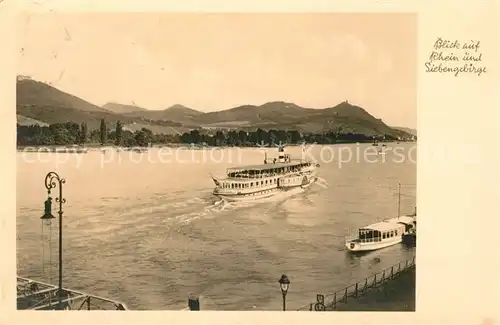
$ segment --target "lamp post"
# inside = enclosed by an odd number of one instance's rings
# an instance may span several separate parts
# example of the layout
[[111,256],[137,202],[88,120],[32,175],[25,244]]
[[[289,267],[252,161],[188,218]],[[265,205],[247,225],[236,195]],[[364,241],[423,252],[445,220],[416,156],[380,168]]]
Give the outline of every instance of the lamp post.
[[59,188],[59,196],[55,198],[56,203],[59,203],[59,208],[58,212],[59,218],[59,278],[58,289],[59,307],[62,307],[62,269],[63,271],[62,262],[62,227],[63,205],[66,201],[62,196],[62,186],[65,182],[65,179],[61,178],[57,173],[53,172],[49,172],[45,178],[45,186],[48,192],[48,199],[44,202],[45,208],[44,214],[41,218],[45,225],[51,225],[52,219],[56,218],[52,214],[52,203],[51,190],[58,186]]
[[281,291],[282,292],[283,306],[283,311],[287,310],[286,309],[286,295],[289,287],[290,281],[286,275],[282,275],[278,282],[279,282]]

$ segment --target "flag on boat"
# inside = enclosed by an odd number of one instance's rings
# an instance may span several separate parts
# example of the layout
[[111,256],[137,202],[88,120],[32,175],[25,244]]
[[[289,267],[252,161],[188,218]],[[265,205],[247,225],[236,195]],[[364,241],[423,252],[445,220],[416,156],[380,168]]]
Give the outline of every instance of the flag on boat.
[[214,182],[216,186],[220,186],[220,182],[217,180],[211,175],[211,177]]

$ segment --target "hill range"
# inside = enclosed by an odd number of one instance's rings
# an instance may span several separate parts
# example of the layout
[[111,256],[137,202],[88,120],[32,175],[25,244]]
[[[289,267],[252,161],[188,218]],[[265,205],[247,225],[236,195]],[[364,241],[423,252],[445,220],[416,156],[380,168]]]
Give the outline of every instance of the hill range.
[[59,90],[47,84],[27,78],[18,78],[16,86],[17,112],[17,122],[22,125],[37,124],[43,125],[55,123],[72,122],[79,123],[86,122],[89,128],[97,128],[103,118],[110,127],[118,121],[122,122],[125,128],[134,131],[143,127],[151,129],[154,133],[175,134],[180,134],[193,129],[204,129],[208,131],[218,129],[254,130],[258,129],[295,130],[305,133],[318,133],[331,131],[338,132],[349,132],[368,135],[388,135],[407,138],[411,136],[409,129],[389,127],[382,120],[371,115],[364,109],[345,101],[335,106],[322,109],[314,109],[301,107],[295,104],[279,101],[266,103],[260,106],[250,105],[244,105],[225,110],[205,113],[178,104],[162,110],[153,110],[133,105],[127,105],[116,103],[108,103],[100,107],[75,96]]

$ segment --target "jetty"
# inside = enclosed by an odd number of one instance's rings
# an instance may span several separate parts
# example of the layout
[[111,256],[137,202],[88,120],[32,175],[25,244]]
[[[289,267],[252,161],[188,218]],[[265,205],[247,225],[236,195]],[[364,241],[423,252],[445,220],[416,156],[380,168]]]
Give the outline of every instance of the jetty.
[[317,294],[316,301],[303,306],[297,309],[299,311],[415,311],[415,278],[416,266],[415,257],[413,259],[404,261],[385,269],[362,280],[327,295]]
[[121,302],[65,288],[61,290],[55,285],[17,276],[17,309],[20,310],[128,310],[127,306]]

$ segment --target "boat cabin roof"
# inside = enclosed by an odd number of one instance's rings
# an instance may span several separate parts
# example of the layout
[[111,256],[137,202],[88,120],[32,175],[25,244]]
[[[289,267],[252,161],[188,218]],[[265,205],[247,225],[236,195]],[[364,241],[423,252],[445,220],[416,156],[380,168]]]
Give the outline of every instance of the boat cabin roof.
[[401,226],[396,222],[384,221],[376,223],[364,227],[359,229],[360,230],[366,230],[370,231],[370,230],[383,232],[397,229]]
[[399,216],[401,217],[396,217],[385,221],[396,223],[411,224],[415,221],[415,218],[411,216]]
[[231,172],[252,171],[260,171],[273,169],[286,167],[290,167],[297,166],[301,164],[307,163],[307,161],[297,160],[298,161],[293,161],[286,163],[279,162],[273,163],[262,164],[254,165],[250,165],[238,167],[232,167],[227,169],[227,172]]

